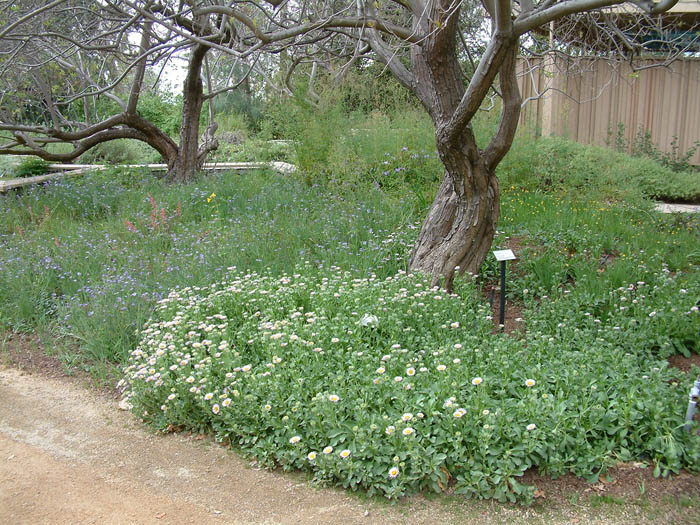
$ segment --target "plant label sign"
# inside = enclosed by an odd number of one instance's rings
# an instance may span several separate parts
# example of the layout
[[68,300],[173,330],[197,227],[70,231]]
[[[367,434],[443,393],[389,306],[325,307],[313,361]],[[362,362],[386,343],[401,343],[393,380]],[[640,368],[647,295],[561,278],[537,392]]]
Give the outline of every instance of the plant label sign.
[[495,257],[496,257],[497,261],[505,261],[517,259],[512,250],[508,249],[506,250],[496,250],[493,252]]

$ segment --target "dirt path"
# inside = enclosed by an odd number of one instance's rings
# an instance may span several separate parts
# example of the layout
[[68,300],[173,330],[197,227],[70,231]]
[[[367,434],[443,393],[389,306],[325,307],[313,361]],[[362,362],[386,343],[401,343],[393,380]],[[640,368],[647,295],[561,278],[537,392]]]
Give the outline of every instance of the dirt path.
[[247,462],[209,440],[177,435],[159,435],[148,431],[130,414],[118,410],[116,402],[104,399],[69,383],[5,368],[0,370],[0,507],[11,522],[76,523],[324,523],[331,522],[348,523],[364,520],[365,506],[337,491],[315,490],[302,478],[251,468]]
[[346,523],[601,523],[684,522],[682,516],[697,518],[697,508],[688,515],[688,508],[673,506],[651,514],[642,506],[624,501],[616,505],[590,506],[585,493],[579,501],[575,486],[573,495],[563,502],[553,494],[546,504],[529,508],[486,502],[471,502],[446,496],[434,501],[416,497],[391,505],[348,494],[340,490],[314,487],[303,475],[258,470],[248,462],[209,440],[180,434],[155,435],[130,414],[119,410],[116,402],[64,379],[50,378],[0,366],[0,523],[195,523],[199,524]]

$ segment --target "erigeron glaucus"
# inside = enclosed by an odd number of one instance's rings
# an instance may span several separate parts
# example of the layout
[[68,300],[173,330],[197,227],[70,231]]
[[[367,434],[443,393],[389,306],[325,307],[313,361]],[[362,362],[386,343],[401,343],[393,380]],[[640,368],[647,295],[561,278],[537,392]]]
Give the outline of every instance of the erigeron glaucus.
[[389,470],[388,474],[389,478],[393,479],[397,477],[398,476],[400,471],[399,470],[397,467],[393,467]]
[[446,365],[442,364],[438,365],[437,365],[436,369],[439,371],[445,371],[447,367]]
[[402,430],[402,434],[405,436],[407,436],[411,435],[416,431],[411,427],[407,427]]
[[531,387],[535,385],[536,383],[534,379],[528,379],[525,381],[525,385],[528,387]]
[[323,453],[327,455],[333,452],[333,448],[332,446],[328,446],[323,449]]
[[404,413],[401,417],[401,420],[405,422],[410,421],[413,417],[413,415],[414,414],[406,412],[408,413]]
[[338,395],[334,394],[330,395],[329,394],[328,400],[335,403],[337,402],[341,399],[340,398]]
[[531,431],[535,429],[536,427],[537,426],[533,423],[529,424],[528,424],[526,428],[529,431]]
[[301,441],[301,437],[297,435],[295,435],[289,439],[289,443],[291,444],[295,444]]

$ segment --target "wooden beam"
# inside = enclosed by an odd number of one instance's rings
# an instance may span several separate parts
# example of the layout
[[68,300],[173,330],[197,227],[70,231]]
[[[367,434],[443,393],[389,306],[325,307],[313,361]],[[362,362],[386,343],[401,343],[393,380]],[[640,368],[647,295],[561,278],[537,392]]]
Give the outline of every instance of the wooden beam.
[[[13,189],[67,177],[80,175],[113,167],[120,168],[147,168],[153,171],[167,171],[167,164],[135,164],[114,166],[74,164],[50,164],[48,169],[58,170],[62,172],[37,176],[4,180],[0,179],[0,193]],[[271,169],[283,175],[296,172],[296,166],[283,162],[226,162],[224,163],[206,163],[201,169],[209,171],[237,171],[267,169]]]

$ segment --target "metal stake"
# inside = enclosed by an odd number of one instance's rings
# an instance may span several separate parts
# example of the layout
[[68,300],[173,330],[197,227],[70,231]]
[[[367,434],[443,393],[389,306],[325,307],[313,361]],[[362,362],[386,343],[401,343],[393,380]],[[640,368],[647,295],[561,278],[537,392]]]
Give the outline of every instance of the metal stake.
[[500,315],[499,324],[502,333],[504,331],[505,317],[506,287],[505,281],[506,277],[506,261],[517,259],[512,251],[513,250],[497,250],[493,252],[496,260],[500,262],[501,291],[500,310]]
[[501,288],[500,295],[501,293],[500,307],[499,324],[502,333],[504,331],[505,315],[506,289],[506,261],[504,260],[500,262],[500,270]]

